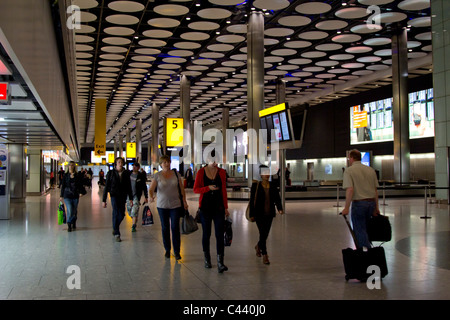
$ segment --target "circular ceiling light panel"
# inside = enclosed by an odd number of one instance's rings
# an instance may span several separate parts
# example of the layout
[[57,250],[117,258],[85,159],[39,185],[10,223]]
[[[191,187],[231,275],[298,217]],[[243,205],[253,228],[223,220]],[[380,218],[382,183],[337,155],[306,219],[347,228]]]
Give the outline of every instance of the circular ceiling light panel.
[[357,62],[364,63],[372,63],[381,61],[382,58],[380,57],[372,56],[369,56],[365,57],[361,57],[357,59]]
[[177,20],[170,18],[156,18],[148,20],[148,24],[154,27],[161,28],[171,28],[176,27],[180,25],[180,22]]
[[214,59],[220,59],[224,57],[226,55],[220,52],[203,52],[198,55],[203,58]]
[[80,25],[80,29],[76,29],[76,33],[78,34],[79,33],[91,33],[96,31],[96,29],[94,27],[86,25]]
[[174,48],[175,47],[179,49],[191,49],[191,50],[200,48],[201,46],[201,44],[194,42],[178,42],[174,44]]
[[264,33],[266,36],[279,37],[284,37],[289,36],[294,33],[294,30],[293,30],[289,28],[269,28],[264,31]]
[[91,13],[82,11],[80,13],[80,21],[83,22],[92,22],[96,20],[97,18],[97,16]]
[[347,53],[356,54],[361,53],[365,53],[369,52],[373,50],[371,47],[365,46],[355,46],[353,47],[348,48],[345,50]]
[[392,49],[382,49],[384,50],[379,50],[373,53],[376,55],[379,56],[392,56]]
[[409,10],[414,11],[418,11],[426,9],[430,7],[430,0],[404,0],[398,4],[398,7],[399,9],[409,11]]
[[94,0],[74,0],[73,3],[75,5],[79,7],[81,8],[79,9],[90,9],[94,8],[98,6],[98,2]]
[[383,28],[382,26],[375,24],[361,24],[363,25],[358,25],[351,28],[351,32],[359,34],[366,34],[378,32],[382,30]]
[[106,37],[108,38],[103,38],[103,40],[102,41],[108,44],[115,45],[127,45],[131,43],[131,40],[126,38],[118,37]]
[[394,1],[395,0],[358,0],[359,3],[365,5],[381,5],[388,4]]
[[361,38],[361,36],[354,34],[342,34],[332,38],[333,43],[334,42],[343,43],[350,43],[359,41]]
[[167,44],[165,41],[152,39],[147,39],[139,41],[139,45],[146,47],[162,47],[166,45]]
[[109,27],[104,29],[104,32],[111,35],[126,36],[128,36],[134,34],[135,31],[133,29],[125,27]]
[[311,52],[306,52],[301,54],[302,57],[305,58],[318,58],[326,56],[326,53],[321,51],[309,51]]
[[238,35],[224,35],[217,37],[216,40],[223,43],[239,43],[245,41],[245,37]]
[[281,10],[286,8],[290,5],[289,1],[285,0],[257,0],[253,1],[253,6],[259,9],[274,10]]
[[340,20],[327,20],[319,22],[315,25],[317,29],[322,30],[338,30],[343,29],[348,26],[348,23],[346,21]]
[[346,63],[348,64],[343,64],[342,67],[348,69],[352,69],[361,68],[365,66],[363,63]]
[[429,40],[430,41],[432,40],[432,36],[431,32],[427,32],[419,34],[414,37],[418,40],[427,41]]
[[173,34],[173,32],[165,30],[157,29],[153,29],[151,30],[147,30],[143,32],[143,35],[150,38],[170,38]]
[[365,17],[371,13],[369,12],[371,11],[367,12],[367,8],[355,7],[348,7],[350,8],[345,8],[337,11],[335,14],[338,18],[347,19],[359,19]]
[[92,51],[94,48],[92,46],[81,44],[76,44],[76,51]]
[[101,52],[102,51],[110,53],[123,53],[127,52],[127,48],[122,47],[118,46],[105,46],[101,48]]
[[298,27],[308,25],[311,21],[311,19],[305,16],[293,15],[291,16],[287,16],[283,17],[278,20],[278,24],[285,26],[292,27]]
[[86,43],[93,42],[95,39],[93,37],[82,35],[75,35],[75,42],[78,43]]
[[124,25],[133,25],[138,23],[139,21],[139,19],[133,16],[129,15],[119,14],[115,14],[117,15],[111,15],[107,17],[106,16],[106,21],[113,24]]
[[300,58],[296,58],[298,59],[292,59],[287,62],[289,63],[299,65],[304,65],[313,63],[311,59]]
[[[284,46],[288,48],[304,48],[308,47],[312,45],[312,43],[308,41],[304,41],[298,40],[300,41],[289,41],[284,43]],[[316,48],[317,50],[317,47]]]
[[194,52],[189,50],[172,50],[168,52],[168,55],[175,57],[184,57],[193,56],[194,54]]
[[198,22],[193,22],[188,25],[189,28],[194,30],[205,31],[209,31],[219,29],[220,25],[214,22],[204,21],[200,21]]
[[227,52],[233,50],[235,47],[233,45],[225,44],[212,44],[214,45],[209,45],[207,48],[208,50],[222,52]]
[[233,33],[239,33],[243,34],[247,33],[247,25],[241,24],[235,24],[237,25],[232,25],[227,27],[227,31]]
[[317,45],[315,48],[316,50],[325,51],[333,51],[342,49],[343,46],[339,44],[328,43],[326,44]]
[[186,7],[181,5],[171,4],[162,4],[164,5],[159,5],[154,7],[154,12],[164,16],[179,16],[187,14],[190,10]]
[[117,54],[103,54],[99,56],[101,59],[110,60],[121,60],[125,58],[125,56]]
[[326,60],[324,61],[320,61],[316,63],[317,66],[326,67],[330,67],[338,65],[339,63],[338,61]]
[[397,12],[388,12],[378,15],[374,16],[373,20],[379,18],[381,23],[392,23],[401,21],[406,19],[407,17],[407,15],[403,13]]
[[210,35],[206,33],[200,32],[187,32],[181,34],[180,37],[185,40],[198,41],[202,41],[210,38]]
[[367,66],[367,68],[365,69],[377,71],[389,69],[390,67],[388,65],[384,65],[376,64],[378,65],[373,65]]
[[281,56],[287,56],[294,55],[298,52],[296,50],[290,49],[276,49],[271,52],[272,55]]
[[108,7],[111,9],[122,12],[138,12],[144,10],[145,6],[143,4],[133,1],[114,1],[110,3],[109,2]]
[[208,0],[210,3],[218,5],[228,6],[241,4],[244,1],[240,0]]
[[295,9],[298,13],[305,14],[322,14],[327,12],[331,10],[331,5],[321,2],[309,2],[298,5]]
[[350,54],[335,54],[337,55],[333,55],[329,57],[330,59],[335,60],[349,60],[354,58],[354,55]]
[[408,20],[408,25],[414,27],[430,27],[431,25],[431,17],[420,17],[418,18],[413,19],[409,21]]
[[373,39],[368,39],[363,42],[365,45],[370,46],[379,46],[384,45],[391,44],[392,40],[389,38],[371,38]]
[[231,11],[225,9],[217,8],[210,8],[206,9],[198,10],[197,15],[200,17],[204,19],[214,19],[216,20],[225,19],[231,16]]
[[146,48],[138,48],[140,49],[135,49],[135,53],[137,54],[144,55],[156,55],[162,52],[158,49]]
[[299,38],[306,40],[316,40],[323,39],[327,37],[328,37],[328,33],[321,31],[306,31],[308,32],[304,32],[298,35]]

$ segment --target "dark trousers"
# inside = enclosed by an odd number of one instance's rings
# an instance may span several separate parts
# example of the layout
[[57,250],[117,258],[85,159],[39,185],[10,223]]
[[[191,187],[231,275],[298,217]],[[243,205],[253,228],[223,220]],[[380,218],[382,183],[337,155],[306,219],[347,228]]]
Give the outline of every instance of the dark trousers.
[[203,233],[202,236],[202,241],[203,251],[206,253],[210,253],[210,239],[212,231],[212,223],[214,220],[214,225],[216,241],[216,247],[217,255],[224,255],[224,242],[225,214],[223,210],[208,210],[204,211],[202,208],[200,215]]
[[273,218],[272,216],[262,215],[264,216],[259,216],[255,218],[255,221],[257,225],[259,231],[260,237],[259,236],[258,246],[262,254],[265,255],[267,254],[267,249],[266,242],[270,231]]
[[160,217],[162,232],[163,243],[165,248],[166,252],[170,252],[171,248],[170,235],[170,231],[172,231],[172,242],[175,255],[180,253],[181,240],[180,231],[180,208],[168,209],[161,208],[157,208]]
[[114,235],[119,235],[120,237],[120,232],[119,228],[121,223],[125,216],[125,212],[126,198],[118,197],[111,197],[112,213],[112,220]]

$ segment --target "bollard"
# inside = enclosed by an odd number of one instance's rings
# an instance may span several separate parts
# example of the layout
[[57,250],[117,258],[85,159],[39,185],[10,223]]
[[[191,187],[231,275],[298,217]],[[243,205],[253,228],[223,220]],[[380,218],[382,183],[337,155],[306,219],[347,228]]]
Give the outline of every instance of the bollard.
[[332,207],[341,207],[339,203],[339,183],[337,183],[337,204]]
[[424,195],[424,206],[425,216],[422,216],[419,218],[424,219],[430,219],[432,218],[427,215],[427,187],[428,186],[425,186]]
[[385,202],[385,182],[383,182],[383,201],[382,206],[387,206],[387,204]]

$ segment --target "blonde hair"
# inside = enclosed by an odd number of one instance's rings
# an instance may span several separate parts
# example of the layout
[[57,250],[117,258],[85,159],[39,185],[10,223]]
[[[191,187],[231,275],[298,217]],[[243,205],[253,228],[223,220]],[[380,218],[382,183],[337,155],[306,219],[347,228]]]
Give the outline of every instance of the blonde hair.
[[73,164],[74,166],[74,173],[77,173],[77,166],[75,162],[74,161],[70,161],[67,167],[66,168],[65,172],[67,173],[71,172],[69,170],[70,165]]

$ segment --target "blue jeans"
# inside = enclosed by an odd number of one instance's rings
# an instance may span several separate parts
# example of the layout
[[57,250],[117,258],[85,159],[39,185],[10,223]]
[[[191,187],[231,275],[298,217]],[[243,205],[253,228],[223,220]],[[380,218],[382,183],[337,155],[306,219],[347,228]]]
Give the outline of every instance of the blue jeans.
[[360,248],[364,247],[371,248],[371,244],[367,232],[367,225],[368,221],[373,214],[375,209],[375,201],[353,201],[351,209],[351,218],[353,229],[357,242],[357,247]]
[[112,213],[112,219],[113,229],[114,235],[119,235],[120,237],[120,225],[125,216],[125,212],[126,198],[116,197],[111,197]]
[[77,218],[77,209],[79,200],[78,198],[74,199],[70,198],[64,198],[64,201],[66,205],[67,217],[67,224],[72,224],[76,222]]
[[216,241],[216,247],[217,255],[224,255],[224,238],[225,218],[225,214],[223,210],[206,211],[202,210],[200,216],[202,227],[203,232],[202,237],[202,242],[203,252],[210,254],[210,240],[212,229],[212,221],[214,221],[214,225]]
[[180,253],[181,238],[180,231],[180,208],[169,209],[161,208],[157,208],[160,218],[162,231],[162,235],[164,247],[166,252],[170,252],[171,248],[170,235],[170,231],[172,231],[172,242],[175,255]]

